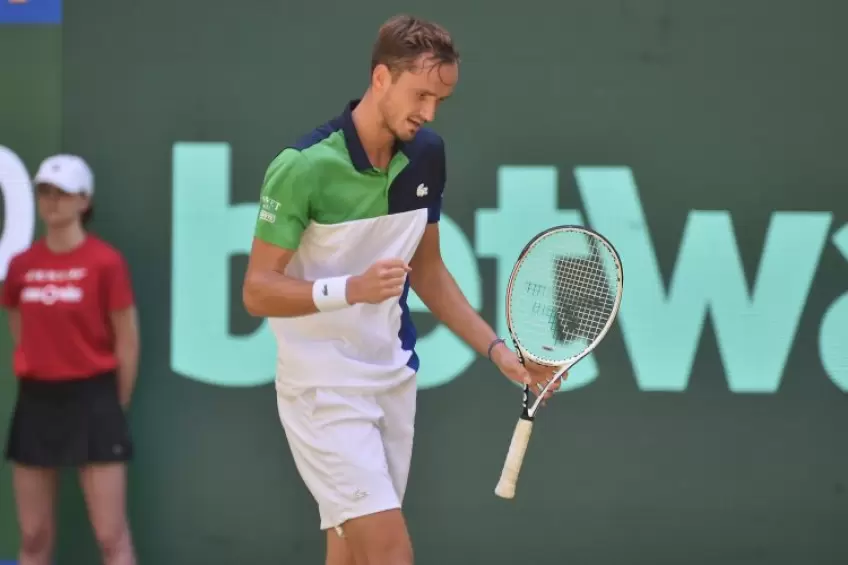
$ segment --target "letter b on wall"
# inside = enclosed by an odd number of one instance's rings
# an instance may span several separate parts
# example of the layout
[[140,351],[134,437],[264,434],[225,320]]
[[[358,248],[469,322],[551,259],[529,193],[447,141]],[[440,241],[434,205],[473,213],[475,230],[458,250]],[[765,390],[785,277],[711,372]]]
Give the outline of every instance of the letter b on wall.
[[246,336],[234,336],[229,333],[229,301],[234,292],[229,286],[229,259],[233,254],[248,253],[257,211],[257,204],[231,204],[229,200],[231,153],[229,143],[177,143],[173,150],[173,204],[171,360],[172,369],[188,378],[217,386],[255,386],[273,382],[275,350],[271,333],[264,324],[260,330]]

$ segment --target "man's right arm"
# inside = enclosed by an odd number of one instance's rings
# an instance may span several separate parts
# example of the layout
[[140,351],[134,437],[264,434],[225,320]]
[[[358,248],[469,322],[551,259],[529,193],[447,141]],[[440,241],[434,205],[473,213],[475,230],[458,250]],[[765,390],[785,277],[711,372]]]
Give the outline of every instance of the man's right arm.
[[243,287],[243,303],[249,314],[259,317],[298,317],[322,311],[339,309],[357,303],[376,303],[402,294],[406,275],[409,271],[408,265],[399,259],[379,260],[363,274],[351,273],[349,277],[337,277],[315,281],[306,281],[286,276],[284,271],[297,250],[302,235],[309,222],[309,202],[312,185],[305,156],[292,149],[288,149],[279,155],[270,165],[263,184],[258,218]]
[[275,158],[268,168],[261,188],[260,205],[243,288],[243,300],[245,308],[251,315],[263,317],[290,317],[308,315],[318,311],[312,296],[313,282],[288,277],[284,273],[300,242],[301,237],[309,222],[309,204],[312,185],[306,159],[298,150],[287,149]]
[[293,250],[278,247],[255,236],[253,242],[243,288],[243,301],[246,309],[252,316],[267,317],[293,317],[306,315],[318,312],[313,297],[313,282],[296,279],[282,274],[294,254]]
[[[252,316],[267,317],[294,317],[319,312],[315,302],[315,282],[292,278],[283,274],[295,251],[277,247],[255,237],[253,243],[243,289],[243,301],[246,309]],[[363,303],[375,304],[402,294],[406,276],[411,269],[401,258],[376,261],[364,274],[350,276],[345,286],[339,289],[346,303],[341,306]]]

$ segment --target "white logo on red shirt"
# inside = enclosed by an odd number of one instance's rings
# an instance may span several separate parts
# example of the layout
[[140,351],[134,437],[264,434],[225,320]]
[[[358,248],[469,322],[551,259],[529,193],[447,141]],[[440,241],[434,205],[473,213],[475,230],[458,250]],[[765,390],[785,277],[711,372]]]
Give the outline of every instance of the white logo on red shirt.
[[61,270],[35,269],[27,271],[23,279],[28,283],[48,282],[43,286],[31,284],[24,287],[21,292],[21,301],[25,303],[39,303],[49,306],[58,302],[69,303],[79,303],[84,295],[82,288],[72,283],[83,280],[87,274],[86,268],[74,268]]
[[77,281],[84,279],[87,274],[87,269],[83,268],[73,268],[71,269],[56,270],[42,269],[30,269],[25,275],[24,280],[27,282],[54,282]]

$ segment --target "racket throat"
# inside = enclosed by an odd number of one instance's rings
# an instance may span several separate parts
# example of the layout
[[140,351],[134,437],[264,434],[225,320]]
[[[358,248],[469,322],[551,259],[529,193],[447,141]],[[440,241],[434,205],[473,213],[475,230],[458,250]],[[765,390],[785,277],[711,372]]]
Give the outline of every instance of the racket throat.
[[524,409],[522,419],[528,419],[529,421],[533,421],[544,397],[553,385],[562,379],[562,377],[572,365],[567,365],[558,369],[554,375],[546,385],[539,393],[532,405],[533,406],[529,406],[529,388],[525,386],[524,397]]

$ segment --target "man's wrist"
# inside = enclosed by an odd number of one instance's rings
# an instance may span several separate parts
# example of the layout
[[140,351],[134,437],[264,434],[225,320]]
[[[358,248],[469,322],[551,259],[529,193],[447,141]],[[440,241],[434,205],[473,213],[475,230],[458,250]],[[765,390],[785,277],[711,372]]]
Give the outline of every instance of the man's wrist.
[[345,300],[351,306],[360,302],[359,295],[359,283],[362,277],[355,275],[348,277],[346,282],[345,293]]
[[314,281],[312,291],[313,301],[317,309],[322,312],[334,311],[347,307],[351,305],[347,298],[347,287],[350,276],[340,276],[320,279]]
[[504,339],[500,338],[496,338],[489,344],[487,356],[490,361],[495,362],[493,357],[496,353],[499,347],[502,346],[506,347]]

